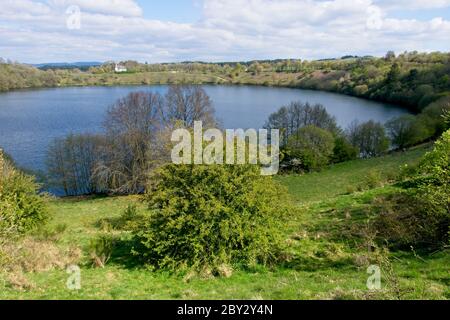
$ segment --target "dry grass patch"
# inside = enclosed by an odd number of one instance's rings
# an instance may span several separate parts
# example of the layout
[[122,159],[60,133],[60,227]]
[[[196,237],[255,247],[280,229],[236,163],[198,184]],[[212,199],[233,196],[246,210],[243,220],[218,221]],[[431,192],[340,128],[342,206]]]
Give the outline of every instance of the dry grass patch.
[[11,272],[22,272],[29,273],[50,271],[56,269],[62,269],[69,265],[77,264],[81,258],[82,254],[80,249],[76,247],[71,247],[64,250],[58,247],[52,242],[45,240],[37,240],[33,238],[23,238],[25,239],[14,241],[5,241],[0,244],[0,271],[8,273]]

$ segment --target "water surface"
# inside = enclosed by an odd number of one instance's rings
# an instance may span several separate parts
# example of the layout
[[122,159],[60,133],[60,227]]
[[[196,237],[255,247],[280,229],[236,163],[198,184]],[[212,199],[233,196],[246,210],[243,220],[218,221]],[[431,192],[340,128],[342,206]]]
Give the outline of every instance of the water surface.
[[[58,88],[9,92],[0,95],[0,146],[13,157],[19,166],[34,170],[45,170],[45,154],[49,144],[54,138],[63,137],[69,133],[96,133],[102,131],[102,123],[106,109],[118,99],[133,91],[154,91],[165,93],[168,86],[118,86],[114,87],[92,87]],[[244,128],[261,128],[270,114],[292,101],[299,101],[324,104],[330,114],[336,116],[339,125],[344,128],[355,119],[360,121],[375,120],[383,123],[392,118],[408,112],[400,107],[388,104],[370,101],[348,96],[324,92],[296,89],[247,86],[203,86],[213,101],[217,116],[225,128],[233,129]]]

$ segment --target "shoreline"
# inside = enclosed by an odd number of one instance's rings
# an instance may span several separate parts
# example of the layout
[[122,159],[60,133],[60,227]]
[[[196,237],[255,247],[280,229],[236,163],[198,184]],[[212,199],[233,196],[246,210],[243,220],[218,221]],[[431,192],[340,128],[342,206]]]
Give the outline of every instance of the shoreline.
[[[163,83],[159,82],[141,83],[137,82],[123,83],[119,81],[119,82],[104,84],[100,83],[86,84],[72,84],[52,86],[45,86],[33,87],[19,88],[6,91],[0,91],[0,95],[16,92],[21,92],[36,91],[48,89],[84,88],[91,88],[102,87],[106,88],[113,87],[125,87],[158,86],[183,85],[197,85],[204,86],[202,85],[215,86],[237,86],[235,87],[243,86],[267,88],[279,88],[303,90],[335,94],[378,103],[383,103],[407,110],[411,113],[415,115],[420,113],[417,108],[403,104],[390,102],[382,99],[372,99],[368,97],[351,94],[330,90],[324,90],[302,86],[286,85],[270,84],[246,82],[220,82],[220,83],[208,81],[198,83],[194,82],[187,82],[173,83],[167,82]],[[189,74],[187,73],[183,75],[190,75],[194,76],[197,74]],[[147,74],[145,73],[136,73],[139,74]]]

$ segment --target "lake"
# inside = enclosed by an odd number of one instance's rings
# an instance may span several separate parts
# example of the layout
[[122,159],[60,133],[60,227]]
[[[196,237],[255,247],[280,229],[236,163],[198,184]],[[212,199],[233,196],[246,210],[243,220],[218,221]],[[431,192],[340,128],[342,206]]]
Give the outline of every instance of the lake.
[[[154,91],[165,93],[168,86],[117,86],[113,87],[93,87],[59,88],[19,91],[0,94],[0,146],[11,155],[20,167],[35,170],[45,170],[45,155],[48,145],[54,138],[63,137],[69,133],[95,133],[103,131],[101,125],[107,108],[118,99],[133,91]],[[292,101],[301,101],[313,104],[319,103],[325,106],[330,114],[336,116],[339,125],[344,128],[354,120],[364,121],[373,120],[383,123],[392,118],[409,112],[397,106],[331,93],[298,89],[246,86],[212,86],[202,86],[213,101],[217,116],[225,128],[230,129],[262,128],[270,114]]]

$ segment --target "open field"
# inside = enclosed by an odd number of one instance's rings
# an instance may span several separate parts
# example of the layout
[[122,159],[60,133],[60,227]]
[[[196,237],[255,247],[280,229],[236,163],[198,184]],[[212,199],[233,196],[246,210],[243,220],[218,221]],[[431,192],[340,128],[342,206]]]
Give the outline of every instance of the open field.
[[[71,291],[66,288],[67,274],[65,269],[24,274],[30,285],[20,289],[5,276],[1,276],[0,287],[0,299],[370,299],[374,298],[407,299],[450,299],[448,266],[450,261],[449,252],[439,252],[427,255],[413,251],[390,253],[387,259],[388,272],[382,274],[382,291],[368,291],[366,284],[368,274],[359,261],[365,254],[365,249],[340,237],[340,233],[345,231],[349,226],[356,225],[365,219],[365,208],[377,195],[390,192],[396,188],[388,183],[372,190],[349,193],[348,186],[363,182],[370,171],[377,170],[388,181],[401,164],[415,164],[428,148],[423,146],[410,151],[370,160],[359,160],[334,166],[321,172],[303,176],[285,176],[277,179],[287,186],[295,201],[298,212],[293,213],[286,222],[285,235],[289,250],[296,253],[297,257],[274,269],[258,267],[248,270],[236,268],[229,278],[204,278],[153,272],[134,262],[127,252],[128,248],[118,248],[105,268],[94,268],[88,261],[88,248],[90,240],[103,231],[101,220],[118,218],[130,203],[135,203],[141,212],[147,210],[137,197],[89,198],[56,199],[51,201],[51,210],[54,215],[50,228],[64,225],[57,241],[58,246],[63,248],[75,245],[84,251],[80,260],[81,272],[81,291]],[[116,234],[124,239],[128,238],[126,232]]]

